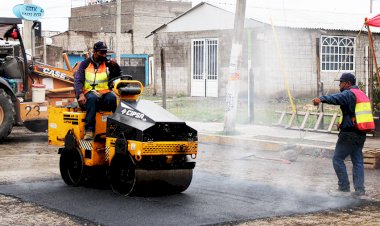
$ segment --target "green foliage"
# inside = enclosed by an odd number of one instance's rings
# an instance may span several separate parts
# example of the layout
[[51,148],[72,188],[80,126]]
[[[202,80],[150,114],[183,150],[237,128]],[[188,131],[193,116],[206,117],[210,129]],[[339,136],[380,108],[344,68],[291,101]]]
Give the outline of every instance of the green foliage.
[[376,77],[376,73],[374,76],[373,84],[372,97],[373,105],[373,109],[374,115],[380,115],[380,89],[379,84]]

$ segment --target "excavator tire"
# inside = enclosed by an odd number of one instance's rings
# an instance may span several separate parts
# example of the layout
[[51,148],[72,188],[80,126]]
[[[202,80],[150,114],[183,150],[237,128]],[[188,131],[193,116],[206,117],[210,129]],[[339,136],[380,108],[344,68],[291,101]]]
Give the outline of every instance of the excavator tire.
[[83,176],[84,168],[83,158],[81,153],[78,149],[74,148],[75,149],[69,149],[63,148],[61,152],[60,161],[59,163],[61,176],[64,181],[67,185],[76,186],[80,185],[82,181]]
[[13,102],[12,103],[10,96],[3,90],[5,89],[0,89],[0,140],[2,140],[8,136],[11,132],[15,121],[15,110]]
[[112,190],[117,194],[126,195],[146,195],[151,196],[177,194],[185,191],[189,186],[191,182],[193,173],[193,169],[176,169],[154,170],[148,170],[136,168],[131,157],[128,155],[117,154],[113,159],[111,163],[110,169],[108,174]]

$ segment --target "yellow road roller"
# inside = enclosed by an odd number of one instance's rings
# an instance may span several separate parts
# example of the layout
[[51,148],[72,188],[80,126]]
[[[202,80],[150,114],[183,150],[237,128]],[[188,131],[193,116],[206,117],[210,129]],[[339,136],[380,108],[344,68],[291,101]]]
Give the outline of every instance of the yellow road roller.
[[97,112],[95,135],[93,140],[84,140],[84,132],[86,112],[78,107],[50,107],[48,121],[48,141],[49,145],[59,146],[60,161],[59,166],[62,179],[67,185],[76,186],[81,185],[92,178],[105,177],[114,192],[125,195],[148,193],[153,194],[170,194],[183,192],[188,188],[191,182],[197,154],[198,142],[197,131],[190,127],[184,122],[152,101],[139,99],[144,86],[137,80],[125,80],[125,76],[120,76],[115,78],[113,90],[117,97],[117,108],[115,112]]

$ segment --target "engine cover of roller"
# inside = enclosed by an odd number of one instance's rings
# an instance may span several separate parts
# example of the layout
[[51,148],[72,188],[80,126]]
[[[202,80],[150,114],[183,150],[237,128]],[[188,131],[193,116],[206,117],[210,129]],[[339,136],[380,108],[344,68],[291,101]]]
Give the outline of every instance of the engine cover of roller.
[[194,160],[197,154],[197,146],[198,142],[197,131],[186,125],[186,123],[159,106],[150,101],[145,100],[141,100],[137,102],[131,101],[121,101],[115,113],[107,118],[106,154],[110,167],[110,178],[111,186],[115,192],[123,194],[154,193],[178,193],[187,189],[191,182],[193,171],[195,164]]
[[[128,152],[136,161],[141,162],[141,167],[148,168],[158,168],[162,167],[177,168],[189,168],[194,167],[194,164],[178,164],[177,157],[176,155],[186,156],[186,154],[195,158],[197,151],[197,144],[198,142],[197,131],[185,124],[186,123],[153,102],[146,100],[142,100],[135,102],[121,101],[115,113],[107,118],[107,137],[110,149],[113,150],[113,145],[117,139],[123,138],[125,148],[116,150],[122,152]],[[154,165],[159,160],[146,164],[142,160],[148,156],[156,158],[164,155],[166,164]],[[115,153],[110,152],[110,160]],[[172,167],[169,163],[177,162]],[[179,161],[182,162],[189,162],[187,161]]]

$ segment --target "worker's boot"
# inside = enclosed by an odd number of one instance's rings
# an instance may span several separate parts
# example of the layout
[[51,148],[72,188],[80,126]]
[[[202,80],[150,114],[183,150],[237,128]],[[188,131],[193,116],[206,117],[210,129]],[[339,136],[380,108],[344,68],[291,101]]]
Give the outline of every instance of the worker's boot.
[[92,140],[94,137],[94,131],[88,130],[86,132],[85,130],[84,140]]
[[346,189],[336,189],[338,190],[334,189],[329,191],[328,194],[332,196],[341,197],[347,197],[351,196],[350,189],[348,188]]
[[366,194],[365,195],[365,190],[355,190],[357,191],[353,192],[353,196],[359,197],[360,196],[365,196]]

